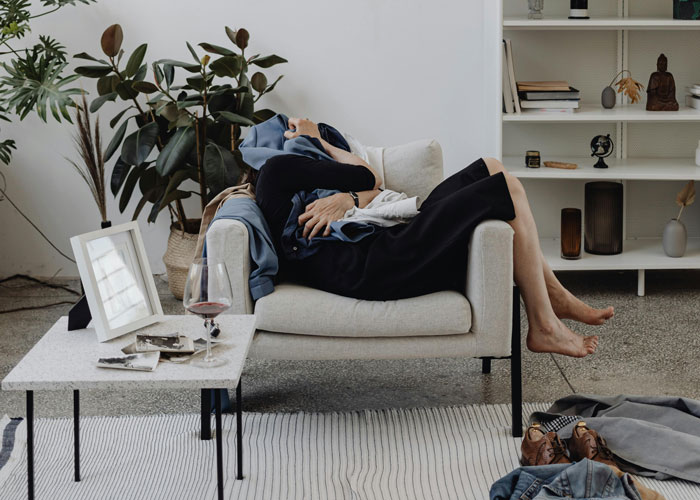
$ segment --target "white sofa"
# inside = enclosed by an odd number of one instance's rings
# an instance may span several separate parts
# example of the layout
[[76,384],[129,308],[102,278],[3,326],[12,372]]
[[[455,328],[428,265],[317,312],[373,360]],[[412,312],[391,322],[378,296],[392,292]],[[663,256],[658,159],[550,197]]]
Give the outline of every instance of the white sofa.
[[[391,301],[365,301],[340,296],[290,283],[278,283],[274,292],[254,303],[250,295],[248,280],[251,265],[247,229],[241,222],[218,219],[207,232],[208,257],[213,260],[223,260],[227,266],[234,294],[232,314],[256,314],[257,331],[250,354],[251,358],[281,360],[393,359],[458,357],[477,357],[483,359],[483,373],[489,373],[491,358],[511,358],[513,436],[522,436],[519,294],[513,283],[512,249],[513,233],[509,225],[500,221],[486,221],[476,228],[470,243],[465,292],[445,291],[408,299]],[[397,147],[364,149],[360,152],[382,175],[385,187],[425,198],[443,178],[442,150],[436,141],[424,140]]]

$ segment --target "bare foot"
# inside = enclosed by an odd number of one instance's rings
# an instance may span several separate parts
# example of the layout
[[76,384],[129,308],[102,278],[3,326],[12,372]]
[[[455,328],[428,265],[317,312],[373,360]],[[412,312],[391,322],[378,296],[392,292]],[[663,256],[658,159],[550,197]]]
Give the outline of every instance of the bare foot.
[[554,311],[557,317],[561,319],[570,319],[591,325],[601,325],[614,316],[614,309],[612,306],[602,309],[596,309],[586,304],[572,294],[567,290],[553,290],[548,286],[548,293]]
[[565,326],[561,321],[557,320],[555,323],[549,324],[537,325],[531,324],[527,337],[526,344],[529,350],[533,352],[548,353],[556,353],[568,356],[580,358],[584,357],[595,352],[598,345],[598,336],[590,336],[586,337],[578,335]]

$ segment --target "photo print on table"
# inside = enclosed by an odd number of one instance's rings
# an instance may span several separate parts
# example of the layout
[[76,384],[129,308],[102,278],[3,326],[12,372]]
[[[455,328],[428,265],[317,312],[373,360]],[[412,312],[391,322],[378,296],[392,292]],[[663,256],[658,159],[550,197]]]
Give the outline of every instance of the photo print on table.
[[150,335],[140,334],[136,336],[136,352],[152,352],[157,351],[167,353],[180,353],[182,354],[195,352],[193,342],[190,338],[175,333],[168,335]]
[[157,366],[160,356],[160,352],[150,352],[148,353],[141,353],[131,354],[124,356],[119,356],[104,358],[100,358],[97,362],[97,366],[101,368],[106,368],[130,370],[143,371],[153,371]]

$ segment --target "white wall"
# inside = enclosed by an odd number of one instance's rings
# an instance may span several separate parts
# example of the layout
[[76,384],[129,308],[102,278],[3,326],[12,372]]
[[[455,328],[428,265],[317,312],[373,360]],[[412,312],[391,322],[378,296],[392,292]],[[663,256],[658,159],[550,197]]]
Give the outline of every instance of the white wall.
[[[281,72],[286,76],[265,104],[275,110],[333,124],[371,145],[392,145],[426,137],[437,138],[444,147],[446,174],[454,172],[477,156],[497,154],[500,146],[497,139],[499,122],[491,103],[501,85],[495,80],[500,62],[484,56],[484,18],[496,19],[484,6],[484,0],[433,0],[356,0],[349,2],[322,0],[211,0],[197,2],[180,0],[100,0],[97,5],[70,7],[35,22],[35,34],[51,33],[66,45],[70,54],[86,51],[98,56],[101,32],[112,23],[121,23],[125,33],[125,49],[129,52],[142,42],[149,42],[148,61],[164,57],[189,60],[184,41],[229,44],[223,26],[245,27],[251,32],[251,53],[276,53],[288,59],[289,64],[273,68],[267,76]],[[70,253],[69,237],[99,228],[99,216],[88,191],[64,158],[76,156],[71,143],[72,128],[69,124],[43,123],[32,115],[23,122],[2,126],[2,137],[13,137],[20,147],[10,167],[0,167],[7,177],[9,194],[63,250]],[[63,275],[77,275],[75,267],[55,253],[6,202],[0,202],[0,275],[22,272],[47,276],[61,269]],[[140,223],[154,272],[164,271],[161,257],[165,249],[169,220],[164,211],[156,224]],[[109,194],[110,217],[114,224],[130,220],[133,205],[122,215]],[[100,113],[104,127],[119,108],[106,106]],[[93,79],[83,83],[95,96]]]

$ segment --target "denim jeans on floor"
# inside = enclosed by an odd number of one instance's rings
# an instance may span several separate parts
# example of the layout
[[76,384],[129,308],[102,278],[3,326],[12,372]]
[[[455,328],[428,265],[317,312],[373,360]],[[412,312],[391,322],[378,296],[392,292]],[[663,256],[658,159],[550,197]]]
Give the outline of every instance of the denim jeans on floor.
[[490,500],[549,500],[563,498],[574,498],[584,500],[595,500],[599,499],[614,500],[641,500],[641,496],[628,475],[618,478],[612,469],[604,464],[585,459],[573,464],[563,464],[522,467],[513,471],[493,484],[490,491]]

